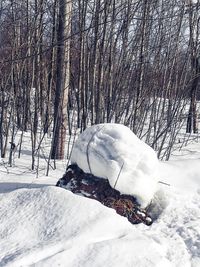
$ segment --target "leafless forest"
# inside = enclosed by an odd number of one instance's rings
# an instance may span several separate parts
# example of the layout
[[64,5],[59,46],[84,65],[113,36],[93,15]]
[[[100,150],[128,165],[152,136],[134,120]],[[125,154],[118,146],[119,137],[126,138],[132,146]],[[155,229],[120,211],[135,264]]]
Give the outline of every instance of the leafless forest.
[[15,135],[20,133],[20,140],[18,144],[18,157],[25,132],[29,131],[31,135],[32,159],[32,170],[35,165],[35,156],[46,135],[52,139],[49,159],[62,159],[65,154],[66,135],[71,137],[74,133],[74,129],[84,130],[88,125],[106,122],[122,123],[130,127],[138,137],[142,139],[156,150],[160,159],[169,159],[172,150],[180,130],[184,127],[186,133],[198,134],[198,107],[197,102],[200,97],[200,1],[183,0],[66,0],[0,0],[0,149],[2,159],[8,153],[11,165],[12,159],[12,152],[16,144]]

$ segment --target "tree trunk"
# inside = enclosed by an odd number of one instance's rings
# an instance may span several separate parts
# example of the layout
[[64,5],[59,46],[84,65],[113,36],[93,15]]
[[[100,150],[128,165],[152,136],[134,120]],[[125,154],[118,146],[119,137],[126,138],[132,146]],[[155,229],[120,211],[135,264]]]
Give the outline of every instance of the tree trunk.
[[197,109],[196,104],[196,98],[199,81],[200,68],[199,59],[199,51],[198,53],[199,47],[198,43],[199,39],[199,18],[195,16],[198,14],[198,5],[196,5],[196,13],[194,13],[192,0],[191,2],[191,0],[189,2],[189,20],[190,38],[189,42],[191,58],[191,62],[192,82],[190,94],[190,106],[188,114],[187,122],[186,133],[191,133],[193,130],[193,133],[198,133]]
[[67,109],[68,95],[70,76],[70,45],[71,23],[71,5],[72,5],[71,1],[59,0],[58,4],[59,6],[59,10],[57,36],[57,42],[58,46],[57,53],[57,59],[56,82],[56,86],[54,108],[54,123],[53,132],[54,132],[52,144],[51,159],[64,159],[64,150],[66,137],[67,119]]

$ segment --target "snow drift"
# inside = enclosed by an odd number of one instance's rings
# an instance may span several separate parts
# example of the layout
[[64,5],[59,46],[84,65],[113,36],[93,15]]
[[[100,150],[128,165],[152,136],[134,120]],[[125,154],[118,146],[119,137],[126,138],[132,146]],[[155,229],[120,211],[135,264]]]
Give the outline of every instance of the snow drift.
[[[125,218],[118,215],[114,210],[107,208],[96,201],[75,195],[65,190],[55,187],[50,186],[39,189],[21,189],[2,195],[1,199],[0,220],[1,229],[0,230],[0,266],[10,266],[14,267],[25,266],[74,266],[127,266],[126,264],[141,266],[139,263],[152,261],[148,266],[161,266],[162,262],[165,261],[160,244],[156,242],[151,238],[146,237],[130,224]],[[151,248],[141,253],[140,249],[145,243]],[[137,251],[133,257],[133,250]],[[111,250],[115,253],[110,255]],[[105,265],[103,263],[110,262]]]
[[91,173],[96,176],[108,179],[111,186],[114,187],[122,193],[135,196],[142,207],[146,207],[152,199],[156,189],[157,181],[157,168],[158,162],[155,151],[142,141],[127,127],[121,124],[116,124],[109,123],[105,124],[101,124],[92,126],[88,128],[82,133],[79,136],[74,146],[71,157],[71,163],[76,164],[86,173]]

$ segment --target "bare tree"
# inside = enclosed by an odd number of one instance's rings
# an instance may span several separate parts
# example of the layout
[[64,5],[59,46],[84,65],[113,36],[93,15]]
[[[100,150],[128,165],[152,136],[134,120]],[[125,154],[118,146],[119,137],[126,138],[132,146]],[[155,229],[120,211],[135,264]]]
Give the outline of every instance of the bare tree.
[[69,59],[70,51],[70,45],[71,23],[71,1],[59,0],[58,26],[57,33],[57,41],[58,45],[57,52],[56,89],[55,93],[54,110],[54,123],[52,147],[51,158],[56,159],[60,159],[64,158],[64,152],[66,136],[67,120],[67,107],[69,86],[70,76],[70,57]]
[[199,37],[200,29],[200,18],[199,14],[200,8],[200,3],[199,1],[194,5],[192,0],[190,0],[188,4],[189,28],[189,46],[190,50],[191,66],[191,83],[190,81],[191,86],[189,95],[190,99],[190,104],[187,121],[187,125],[186,132],[190,134],[193,130],[193,133],[198,133],[198,129],[197,102],[196,104],[197,98],[197,91],[199,86],[200,76],[200,41]]

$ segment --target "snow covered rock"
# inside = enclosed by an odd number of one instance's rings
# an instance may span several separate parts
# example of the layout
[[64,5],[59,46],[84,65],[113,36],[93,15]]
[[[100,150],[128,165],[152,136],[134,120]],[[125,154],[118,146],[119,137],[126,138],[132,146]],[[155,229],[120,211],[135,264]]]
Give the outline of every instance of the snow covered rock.
[[71,164],[76,164],[86,173],[90,173],[96,176],[104,178],[109,180],[110,185],[118,190],[122,193],[132,195],[137,198],[137,200],[142,207],[146,207],[152,199],[156,190],[157,182],[157,170],[158,160],[153,149],[143,142],[127,127],[120,124],[109,123],[105,124],[101,124],[92,126],[88,128],[82,133],[79,136],[73,148],[71,159]]
[[61,179],[58,180],[56,186],[64,188],[76,194],[80,195],[96,200],[100,202],[104,205],[111,208],[116,210],[116,212],[122,216],[126,217],[132,224],[136,224],[143,223],[149,226],[153,223],[152,218],[148,214],[145,209],[141,209],[138,205],[136,198],[130,195],[122,194],[117,190],[111,187],[108,180],[103,178],[97,177],[91,174],[85,173],[75,164],[73,165],[69,165],[66,172]]

